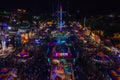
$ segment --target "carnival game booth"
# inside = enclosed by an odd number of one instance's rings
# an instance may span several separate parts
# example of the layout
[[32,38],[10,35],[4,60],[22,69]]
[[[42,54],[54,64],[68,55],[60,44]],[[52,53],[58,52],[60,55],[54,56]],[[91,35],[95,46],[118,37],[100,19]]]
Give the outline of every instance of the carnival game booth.
[[17,78],[17,69],[15,68],[10,68],[4,67],[6,68],[0,68],[0,80],[16,80]]
[[98,52],[98,53],[92,56],[93,61],[99,63],[105,63],[103,64],[108,63],[112,61],[109,56],[105,54],[102,52]]
[[115,69],[117,68],[110,68],[112,69],[108,69],[107,71],[108,77],[109,75],[110,80],[120,80],[120,68]]
[[70,52],[68,47],[64,45],[65,46],[61,45],[58,45],[54,47],[52,52],[50,56],[51,62],[50,60],[51,68],[51,74],[50,78],[52,78],[49,80],[74,80],[74,74],[72,62],[72,54]]

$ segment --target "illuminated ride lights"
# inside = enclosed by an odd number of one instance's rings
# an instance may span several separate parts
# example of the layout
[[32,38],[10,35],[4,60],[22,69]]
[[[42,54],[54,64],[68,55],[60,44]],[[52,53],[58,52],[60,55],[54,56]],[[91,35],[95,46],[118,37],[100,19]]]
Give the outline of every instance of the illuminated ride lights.
[[67,56],[65,57],[69,56],[68,53],[61,53],[59,52],[54,54],[56,55],[54,56],[58,57]]

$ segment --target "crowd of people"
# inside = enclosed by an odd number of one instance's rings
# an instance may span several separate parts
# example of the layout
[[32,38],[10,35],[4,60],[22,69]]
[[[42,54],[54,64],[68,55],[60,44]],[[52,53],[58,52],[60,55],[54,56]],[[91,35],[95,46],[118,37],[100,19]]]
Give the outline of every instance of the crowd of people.
[[[79,32],[77,33],[80,35],[76,35],[78,34],[74,32],[73,33],[71,32],[72,35],[67,39],[65,39],[67,44],[68,43],[72,44],[72,46],[69,46],[73,56],[74,57],[76,61],[74,63],[73,61],[73,65],[74,75],[76,80],[109,80],[108,76],[107,76],[106,72],[109,67],[112,67],[116,68],[120,67],[118,61],[118,59],[113,56],[117,56],[113,53],[115,52],[111,52],[105,49],[104,46],[102,46],[91,39],[90,36],[84,34],[84,31],[86,30],[81,29],[77,31]],[[53,42],[54,39],[50,33],[53,31],[51,29],[46,32],[47,33],[43,32],[46,30],[43,30],[36,32],[36,36],[28,42],[25,44],[19,45],[21,46],[16,47],[16,53],[6,58],[7,59],[0,59],[0,64],[3,66],[0,66],[0,68],[5,67],[10,67],[17,68],[18,73],[17,71],[18,79],[21,80],[50,80],[50,74],[51,66],[50,66],[47,58],[49,57],[48,54],[52,51],[53,47],[54,46],[49,46],[48,44]],[[19,63],[15,60],[14,61],[15,57],[17,59],[15,56],[15,54],[22,51],[20,50],[24,49],[23,48],[30,53],[31,57],[33,56],[32,60],[27,60],[27,62],[23,62]],[[101,63],[94,61],[92,56],[98,53],[100,51],[104,52],[104,54],[108,55],[111,59],[111,61],[107,63]],[[41,36],[42,38],[40,43],[35,43],[35,37],[39,38],[39,40]],[[58,77],[57,76],[55,80],[62,80]],[[57,51],[65,47],[59,47]],[[73,29],[72,31],[74,31]],[[92,47],[91,45],[92,43]],[[49,51],[48,49],[49,47]],[[50,52],[47,52],[48,51]]]

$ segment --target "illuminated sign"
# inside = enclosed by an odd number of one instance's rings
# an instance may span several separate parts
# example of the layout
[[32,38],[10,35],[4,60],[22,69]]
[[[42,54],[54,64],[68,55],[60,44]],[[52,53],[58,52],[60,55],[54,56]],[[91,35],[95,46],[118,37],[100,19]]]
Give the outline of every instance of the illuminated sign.
[[61,57],[68,56],[68,53],[62,53],[58,52],[60,53],[55,53],[56,58],[57,57]]

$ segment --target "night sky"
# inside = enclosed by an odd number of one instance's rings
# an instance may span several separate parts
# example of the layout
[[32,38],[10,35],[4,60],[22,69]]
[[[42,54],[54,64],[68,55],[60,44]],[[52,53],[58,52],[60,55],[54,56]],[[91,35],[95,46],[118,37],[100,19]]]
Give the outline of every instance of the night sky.
[[[74,13],[74,14],[78,13],[83,14],[97,14],[112,13],[119,13],[120,11],[120,7],[119,0],[62,0],[63,6],[63,10],[66,10],[70,12],[70,13]],[[0,10],[13,10],[18,8],[27,9],[29,12],[34,13],[51,13],[57,9],[57,6],[58,0],[0,0]]]

